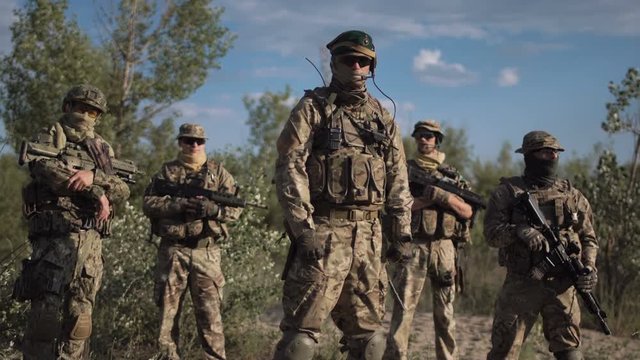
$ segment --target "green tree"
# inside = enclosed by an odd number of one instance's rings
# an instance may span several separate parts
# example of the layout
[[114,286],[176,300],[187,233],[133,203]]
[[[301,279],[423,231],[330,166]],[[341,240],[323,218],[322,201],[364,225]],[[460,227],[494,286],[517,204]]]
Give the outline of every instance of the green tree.
[[602,123],[603,130],[611,134],[622,132],[626,132],[631,133],[634,139],[634,146],[629,186],[636,186],[637,175],[640,164],[640,78],[637,68],[629,68],[625,76],[620,85],[610,82],[608,86],[610,93],[614,96],[615,100],[606,104],[607,113],[607,117],[606,121]]
[[[13,48],[11,53],[2,59],[0,74],[0,99],[3,103],[2,114],[11,142],[16,149],[21,138],[29,137],[39,129],[54,122],[60,114],[61,99],[68,88],[76,83],[89,82],[101,88],[107,95],[110,111],[98,124],[98,131],[113,145],[117,155],[138,160],[146,171],[155,170],[144,166],[150,164],[157,165],[173,147],[173,120],[180,113],[168,112],[171,105],[187,97],[202,85],[211,71],[220,67],[219,59],[226,54],[235,37],[219,23],[224,9],[212,6],[212,0],[180,0],[163,2],[151,0],[121,0],[115,10],[100,8],[104,42],[96,45],[80,30],[76,22],[65,18],[67,0],[27,0],[25,6],[16,12],[17,20],[12,27]],[[160,159],[149,163],[158,153]]]
[[600,157],[595,174],[588,176],[578,176],[575,186],[583,191],[590,203],[593,211],[594,226],[598,236],[600,248],[598,256],[598,293],[605,306],[614,319],[613,328],[622,331],[633,330],[640,322],[639,310],[636,299],[638,290],[637,282],[640,276],[640,216],[638,204],[640,200],[640,187],[636,186],[629,188],[629,168],[617,165],[616,155],[609,151],[604,151]]
[[90,39],[82,33],[74,20],[67,20],[64,14],[67,8],[67,0],[27,0],[23,8],[15,11],[16,21],[11,25],[13,49],[11,53],[1,59],[0,76],[0,114],[4,120],[10,142],[17,151],[22,138],[28,138],[42,127],[52,124],[59,116],[62,104],[61,100],[70,85],[85,82],[93,82],[97,71],[100,75],[108,66],[108,58],[104,52],[92,45]]

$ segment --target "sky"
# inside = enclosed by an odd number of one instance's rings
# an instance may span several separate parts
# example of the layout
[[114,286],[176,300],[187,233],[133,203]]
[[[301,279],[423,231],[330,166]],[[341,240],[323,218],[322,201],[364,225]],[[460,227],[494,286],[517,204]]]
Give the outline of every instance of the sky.
[[[246,144],[250,129],[245,124],[248,114],[242,103],[243,96],[258,96],[266,91],[279,92],[290,86],[296,99],[303,95],[303,90],[322,85],[321,79],[305,57],[320,65],[324,46],[341,32],[353,29],[363,30],[371,35],[377,53],[376,84],[396,103],[396,119],[404,136],[410,134],[414,123],[425,118],[436,119],[448,126],[465,129],[475,158],[494,160],[505,141],[517,149],[526,131],[545,130],[555,135],[571,156],[591,154],[595,142],[613,148],[623,161],[631,158],[633,143],[631,134],[608,136],[599,126],[606,118],[605,103],[614,100],[607,88],[609,81],[620,83],[629,67],[640,67],[640,8],[636,0],[547,0],[531,1],[509,0],[390,1],[374,0],[362,1],[220,0],[212,4],[226,8],[221,21],[237,38],[232,49],[221,61],[223,68],[211,72],[207,82],[188,98],[173,106],[184,114],[178,123],[195,122],[203,124],[210,139],[206,147],[209,151]],[[69,14],[76,17],[81,27],[90,35],[97,37],[95,1],[71,0]],[[11,10],[23,2],[16,0],[5,0],[0,3],[0,54],[7,54],[11,48],[9,26],[12,21]],[[392,112],[392,104],[368,81],[368,89]]]

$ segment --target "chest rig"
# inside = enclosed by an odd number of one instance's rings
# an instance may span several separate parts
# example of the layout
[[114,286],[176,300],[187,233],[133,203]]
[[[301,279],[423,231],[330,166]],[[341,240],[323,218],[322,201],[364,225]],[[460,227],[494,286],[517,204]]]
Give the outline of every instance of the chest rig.
[[[412,219],[411,223],[412,233],[416,239],[430,241],[446,239],[452,238],[458,229],[466,225],[459,222],[455,215],[452,212],[434,204],[419,210],[412,211]],[[460,184],[460,188],[464,188],[464,184],[459,181],[460,177],[458,173],[454,169],[442,166],[434,170],[432,174],[437,178],[441,178],[446,177]],[[414,198],[423,196],[425,185],[419,184],[415,182],[409,182],[410,191]],[[408,167],[419,167],[415,160],[410,160],[406,163]]]
[[[513,199],[517,199],[524,191],[528,191],[536,200],[540,209],[551,228],[556,231],[560,240],[567,246],[572,245],[581,251],[581,245],[578,234],[574,229],[578,222],[578,209],[576,201],[572,195],[572,185],[567,179],[557,180],[555,184],[546,188],[537,188],[528,184],[523,177],[513,177],[508,179],[502,178],[501,183],[507,185],[513,194]],[[517,273],[527,273],[532,266],[540,261],[544,255],[540,252],[533,253],[527,249],[523,242],[517,240],[510,246],[500,249],[500,263],[512,269],[517,269]],[[511,210],[511,223],[516,225],[529,222],[521,209],[515,200]],[[553,276],[559,274],[547,274]]]
[[384,158],[390,146],[389,130],[382,121],[383,111],[380,103],[370,98],[357,105],[349,106],[335,106],[336,93],[325,96],[322,88],[306,92],[305,96],[311,97],[320,111],[322,119],[319,125],[313,130],[312,149],[306,163],[306,167],[309,179],[309,188],[312,202],[315,206],[322,203],[343,206],[371,206],[378,209],[384,204],[385,194],[386,168]]

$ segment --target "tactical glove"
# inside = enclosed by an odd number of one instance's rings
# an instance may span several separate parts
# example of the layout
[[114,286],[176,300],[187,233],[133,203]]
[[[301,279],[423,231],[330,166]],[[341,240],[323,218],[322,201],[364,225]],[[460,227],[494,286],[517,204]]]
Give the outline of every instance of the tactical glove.
[[198,219],[207,218],[213,219],[217,218],[219,211],[219,207],[216,203],[212,201],[207,199],[195,198],[189,198],[187,203],[185,207],[185,211],[188,216],[193,217]]
[[413,245],[411,242],[411,236],[404,236],[399,239],[391,243],[386,253],[386,257],[391,261],[397,263],[405,263],[411,260],[413,252]]
[[427,185],[424,190],[423,195],[425,199],[438,205],[443,206],[448,206],[449,198],[451,194],[445,190],[435,186],[431,185]]
[[516,233],[517,237],[525,243],[531,251],[539,251],[544,250],[549,251],[549,246],[547,241],[540,231],[528,225],[518,225],[516,228]]
[[585,274],[579,276],[576,282],[575,286],[579,291],[586,292],[590,292],[595,286],[597,282],[597,271],[589,267],[585,267]]
[[301,257],[307,260],[312,261],[317,261],[325,256],[325,239],[315,236],[315,230],[308,229],[303,231],[301,235],[296,239],[297,250]]

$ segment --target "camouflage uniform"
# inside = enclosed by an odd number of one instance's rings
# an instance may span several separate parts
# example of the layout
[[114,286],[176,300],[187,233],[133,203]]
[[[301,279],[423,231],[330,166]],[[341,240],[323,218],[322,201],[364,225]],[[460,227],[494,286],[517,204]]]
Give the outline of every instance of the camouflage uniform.
[[[92,329],[92,313],[96,295],[99,289],[103,272],[102,247],[101,238],[110,235],[110,220],[99,224],[95,221],[98,199],[104,194],[111,204],[128,199],[129,191],[127,185],[115,175],[110,175],[99,166],[94,172],[93,186],[81,191],[74,191],[67,189],[68,180],[74,173],[65,162],[56,158],[40,158],[29,162],[29,169],[32,180],[23,190],[25,215],[28,223],[29,237],[33,251],[30,259],[25,261],[23,271],[16,285],[15,296],[22,300],[31,300],[31,307],[22,347],[24,359],[75,359],[88,358],[89,348],[87,343]],[[113,159],[113,150],[100,136],[90,131],[78,131],[69,125],[67,113],[62,119],[48,130],[44,130],[35,137],[34,142],[53,147],[63,152],[69,149],[87,150],[87,144],[93,141]],[[100,90],[87,84],[71,88],[63,103],[63,108],[73,102],[80,102],[95,107],[102,112],[106,111],[106,100]]]
[[[207,218],[193,218],[187,212],[187,199],[174,196],[158,194],[155,184],[157,180],[167,180],[172,183],[192,185],[215,191],[234,194],[236,190],[236,182],[223,165],[208,159],[199,171],[193,171],[177,159],[163,164],[162,168],[153,178],[145,193],[143,211],[151,220],[153,233],[161,238],[158,254],[155,281],[155,300],[160,309],[160,327],[158,341],[162,359],[173,360],[180,359],[178,348],[179,323],[185,292],[188,287],[192,298],[200,341],[204,351],[204,359],[225,359],[224,337],[220,309],[225,281],[221,268],[221,251],[218,242],[228,237],[226,222],[236,220],[242,212],[240,208],[220,207],[215,216]],[[205,139],[202,126],[192,124],[185,124],[180,127],[179,138],[184,137]]]
[[[429,276],[431,284],[435,333],[436,359],[454,359],[458,357],[455,338],[455,324],[453,303],[455,298],[456,287],[454,281],[457,274],[457,245],[469,242],[469,230],[467,222],[458,221],[453,213],[434,203],[428,207],[412,212],[412,231],[415,250],[410,261],[398,265],[392,281],[406,310],[396,301],[394,305],[385,357],[387,359],[407,359],[409,338],[412,328],[412,322],[422,291],[426,277]],[[441,165],[433,170],[422,168],[437,177],[450,177],[463,189],[469,188],[455,169],[447,165]],[[431,121],[421,121],[416,124],[415,130],[422,128],[441,135],[439,123]],[[421,197],[424,193],[424,185],[410,182],[410,189],[413,197]],[[407,167],[421,167],[416,161],[410,160]]]
[[[528,277],[532,266],[540,262],[545,253],[531,250],[518,234],[518,226],[528,226],[526,217],[516,202],[516,197],[528,190],[535,198],[550,225],[558,227],[561,241],[578,247],[583,264],[594,269],[598,244],[592,223],[592,213],[587,199],[565,179],[556,179],[546,186],[535,184],[525,171],[525,176],[503,178],[490,199],[484,222],[484,235],[490,246],[499,248],[499,261],[507,270],[507,276],[496,301],[492,335],[492,348],[486,359],[517,359],[522,345],[539,315],[542,314],[544,335],[549,343],[549,349],[558,359],[583,359],[578,349],[580,342],[580,311],[575,288],[569,278],[561,273],[550,273],[542,281]],[[545,148],[563,151],[556,139],[548,133],[541,131],[533,131],[524,136],[522,147],[516,151],[526,154]]]
[[[344,335],[342,342],[349,353],[349,359],[380,359],[384,350],[384,336],[382,329],[387,278],[383,261],[382,231],[379,216],[383,209],[392,217],[396,234],[410,234],[410,211],[411,199],[408,187],[405,158],[400,133],[396,124],[379,102],[363,89],[355,96],[340,87],[334,76],[331,85],[308,91],[294,108],[277,142],[279,157],[277,161],[275,181],[278,196],[292,242],[292,249],[285,273],[283,300],[284,317],[280,325],[283,336],[276,349],[274,359],[312,359],[322,325],[330,314]],[[370,36],[360,31],[349,31],[340,35],[327,46],[334,56],[344,49],[375,59]],[[321,256],[311,260],[301,252],[301,239],[310,232],[313,241],[322,245]],[[373,132],[380,134],[385,139],[374,139]]]

